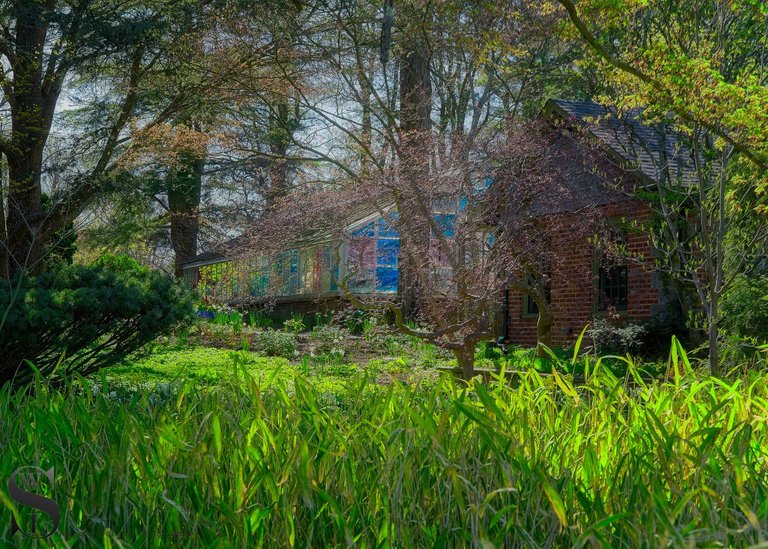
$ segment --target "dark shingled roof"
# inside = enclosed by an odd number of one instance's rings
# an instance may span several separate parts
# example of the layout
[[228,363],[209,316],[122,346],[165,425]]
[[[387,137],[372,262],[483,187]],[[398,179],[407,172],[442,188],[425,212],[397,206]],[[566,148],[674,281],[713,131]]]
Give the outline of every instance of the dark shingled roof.
[[664,169],[668,169],[670,177],[674,182],[690,185],[696,181],[695,168],[692,155],[680,135],[662,127],[642,124],[642,110],[638,109],[619,115],[616,109],[603,106],[590,101],[581,101],[554,99],[549,101],[545,111],[559,113],[562,117],[574,119],[588,127],[590,133],[604,143],[612,154],[622,161],[624,169],[635,172],[650,183],[660,180]]
[[201,265],[222,261],[226,258],[222,253],[215,251],[206,251],[196,256],[183,264],[183,267],[186,268]]

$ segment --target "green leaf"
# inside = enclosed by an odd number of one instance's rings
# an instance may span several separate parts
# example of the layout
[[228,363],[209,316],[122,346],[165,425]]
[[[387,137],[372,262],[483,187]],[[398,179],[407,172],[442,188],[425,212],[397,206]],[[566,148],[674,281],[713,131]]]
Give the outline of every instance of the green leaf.
[[563,528],[568,528],[568,521],[566,515],[566,508],[560,496],[554,487],[549,481],[545,474],[541,470],[537,468],[536,473],[539,481],[544,491],[547,498],[552,506],[552,508]]

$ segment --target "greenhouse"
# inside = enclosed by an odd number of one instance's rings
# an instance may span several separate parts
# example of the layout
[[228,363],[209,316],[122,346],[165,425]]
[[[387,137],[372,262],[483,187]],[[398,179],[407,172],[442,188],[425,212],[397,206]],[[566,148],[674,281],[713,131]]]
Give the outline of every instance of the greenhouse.
[[234,258],[218,256],[190,263],[185,268],[185,277],[189,284],[197,287],[206,299],[216,302],[228,302],[246,300],[250,298],[282,298],[296,296],[320,297],[326,295],[338,295],[340,282],[346,278],[349,291],[360,294],[392,294],[398,290],[398,278],[399,235],[394,225],[398,219],[396,213],[388,215],[386,219],[380,215],[370,216],[351,225],[347,231],[348,237],[342,241],[322,240],[275,254],[250,257],[241,256]]

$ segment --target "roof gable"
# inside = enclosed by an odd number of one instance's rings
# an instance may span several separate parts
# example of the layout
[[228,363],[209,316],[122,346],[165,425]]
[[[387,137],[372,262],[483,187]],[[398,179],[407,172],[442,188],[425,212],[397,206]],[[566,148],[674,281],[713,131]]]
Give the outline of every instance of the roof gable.
[[644,124],[642,120],[642,110],[638,109],[620,115],[616,109],[588,101],[553,99],[548,102],[544,113],[575,121],[588,128],[589,132],[603,143],[611,154],[622,163],[622,168],[635,173],[650,184],[665,179],[663,171],[668,170],[670,180],[688,186],[696,182],[696,172],[693,156],[683,137],[679,133],[657,126]]

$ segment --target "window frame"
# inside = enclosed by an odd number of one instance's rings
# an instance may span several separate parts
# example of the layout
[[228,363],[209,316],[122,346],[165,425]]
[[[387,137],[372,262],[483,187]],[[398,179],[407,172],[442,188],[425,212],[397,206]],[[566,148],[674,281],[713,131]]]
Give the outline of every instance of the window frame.
[[[530,319],[538,318],[540,313],[538,309],[538,306],[528,293],[524,292],[523,291],[522,296],[523,305],[521,317],[523,318]],[[550,282],[545,289],[545,295],[551,306],[551,276],[550,278]],[[533,275],[527,273],[525,277],[526,284],[531,284],[528,282]],[[536,312],[530,312],[529,310],[532,305],[536,306]]]
[[[593,315],[599,316],[607,314],[612,307],[618,313],[623,315],[627,313],[629,308],[629,265],[625,262],[621,262],[608,265],[604,260],[604,254],[600,251],[596,249],[593,273]],[[612,303],[602,307],[602,297],[605,292],[601,290],[601,284],[604,279],[602,272],[613,269],[620,269],[624,271],[624,303],[617,305]],[[618,286],[620,292],[621,286]]]
[[[360,259],[365,260],[365,253],[371,253],[371,266],[365,268],[349,279],[350,291],[357,294],[395,294],[399,291],[400,271],[399,257],[400,253],[400,237],[396,225],[398,218],[397,212],[387,212],[386,216],[379,215],[367,218],[354,226],[348,229],[351,239],[345,245],[344,263],[346,273],[352,273],[352,259],[360,255]],[[379,275],[382,271],[394,272],[394,288],[390,285],[384,286]],[[387,243],[392,250],[386,254]],[[380,247],[381,242],[386,245]],[[359,246],[359,250],[352,251]]]

